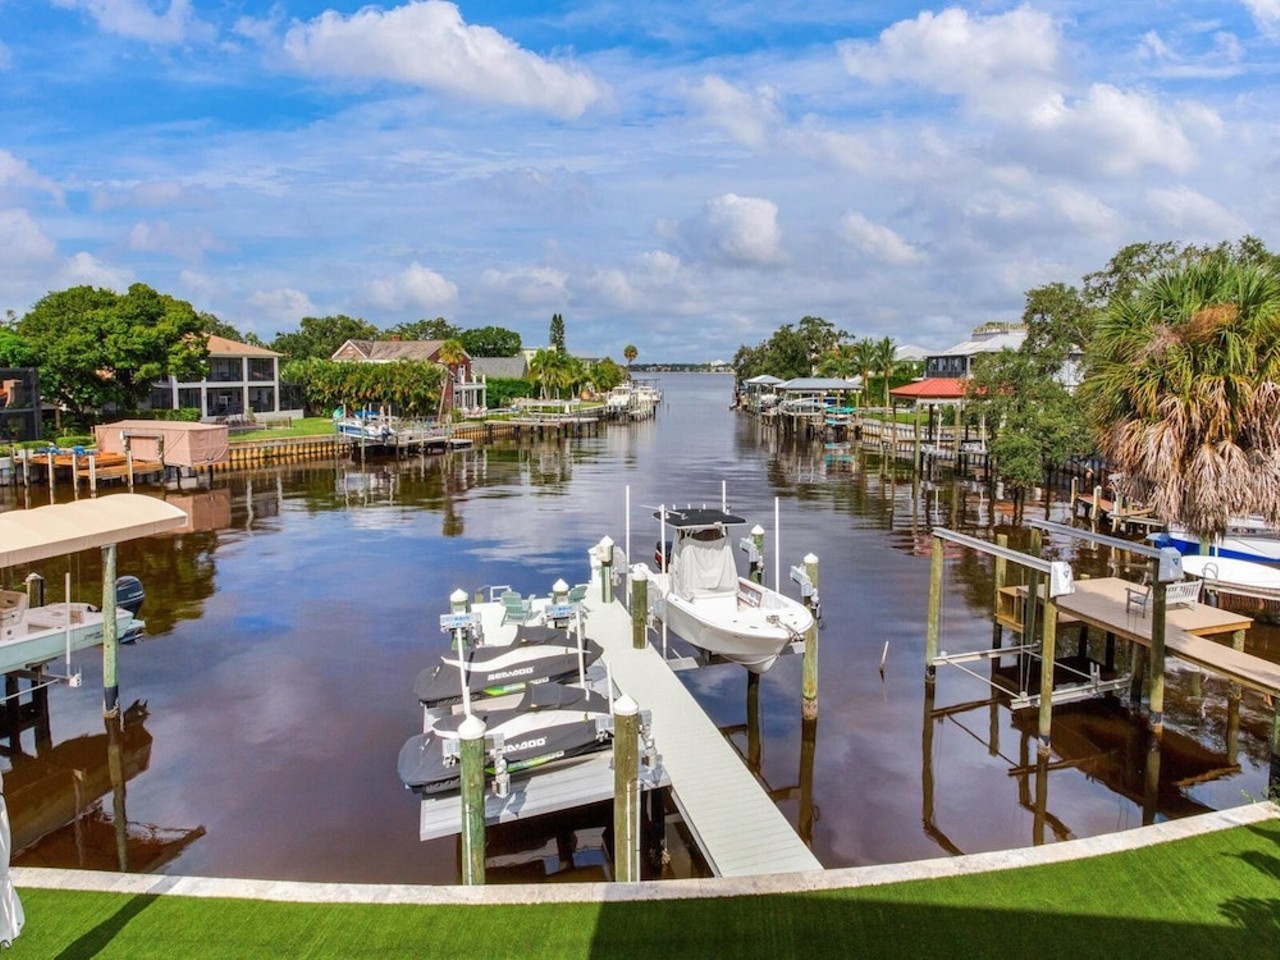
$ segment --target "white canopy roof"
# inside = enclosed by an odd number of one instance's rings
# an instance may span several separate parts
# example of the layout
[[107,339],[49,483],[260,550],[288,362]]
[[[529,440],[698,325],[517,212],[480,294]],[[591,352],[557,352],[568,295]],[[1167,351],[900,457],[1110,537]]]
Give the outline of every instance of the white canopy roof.
[[136,494],[123,493],[91,499],[0,513],[0,568],[29,563],[177,529],[187,524],[187,513],[157,498]]

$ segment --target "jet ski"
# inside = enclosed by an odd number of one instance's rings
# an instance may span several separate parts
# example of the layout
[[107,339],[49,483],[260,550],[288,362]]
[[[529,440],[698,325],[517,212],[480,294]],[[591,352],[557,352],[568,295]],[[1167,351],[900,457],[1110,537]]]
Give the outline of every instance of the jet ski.
[[[487,735],[502,734],[507,773],[514,775],[535,770],[553,762],[608,748],[612,734],[598,721],[610,718],[609,698],[581,688],[548,682],[529,685],[516,707],[485,711],[481,705],[473,712],[485,721]],[[430,731],[411,737],[401,749],[396,770],[407,788],[422,795],[433,795],[459,789],[462,768],[455,752],[446,753],[445,743],[455,744],[465,715],[453,715],[439,719]],[[485,772],[490,776],[496,773],[494,757],[486,755]]]
[[[528,685],[550,680],[571,680],[577,678],[579,669],[578,640],[564,631],[545,626],[522,626],[512,644],[474,647],[465,652],[469,691],[472,696],[494,697],[521,691]],[[427,710],[453,705],[462,701],[459,652],[452,651],[441,657],[438,663],[421,671],[414,684],[414,693]],[[602,648],[593,640],[584,636],[582,643],[582,668],[590,667],[602,654]]]

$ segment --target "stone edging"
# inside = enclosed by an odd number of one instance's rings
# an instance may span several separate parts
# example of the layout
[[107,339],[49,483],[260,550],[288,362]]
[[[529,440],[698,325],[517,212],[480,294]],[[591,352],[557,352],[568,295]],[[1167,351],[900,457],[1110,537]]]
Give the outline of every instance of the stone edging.
[[13,868],[10,873],[17,888],[59,889],[141,895],[170,895],[309,903],[349,903],[439,905],[529,904],[579,902],[623,902],[817,892],[1019,868],[1110,854],[1280,818],[1280,807],[1271,802],[1262,802],[1112,834],[1019,849],[903,863],[740,878],[718,878],[620,883],[499,885],[476,887],[397,884],[386,885],[306,882],[134,874],[45,868]]

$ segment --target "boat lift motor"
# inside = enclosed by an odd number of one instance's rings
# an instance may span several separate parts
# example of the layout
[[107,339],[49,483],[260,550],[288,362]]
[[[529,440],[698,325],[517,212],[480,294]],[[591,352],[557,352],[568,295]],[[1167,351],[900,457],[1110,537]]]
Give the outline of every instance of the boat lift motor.
[[790,579],[799,585],[801,597],[811,609],[815,620],[821,620],[821,610],[820,599],[816,588],[804,567],[797,565],[790,567]]

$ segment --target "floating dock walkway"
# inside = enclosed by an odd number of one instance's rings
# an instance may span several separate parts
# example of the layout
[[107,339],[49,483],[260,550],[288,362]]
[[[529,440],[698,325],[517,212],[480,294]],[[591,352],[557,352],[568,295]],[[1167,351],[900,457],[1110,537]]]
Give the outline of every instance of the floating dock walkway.
[[[633,648],[631,616],[620,600],[604,603],[598,567],[583,605],[589,635],[602,647],[615,687],[651,714],[651,734],[661,759],[656,769],[647,772],[642,763],[642,780],[645,788],[670,785],[675,803],[713,873],[724,878],[823,869],[734,749],[652,644],[640,649]],[[509,797],[486,796],[486,823],[500,823],[612,798],[613,792],[612,752],[603,752],[531,777],[513,779]],[[419,833],[423,841],[459,832],[460,804],[457,796],[423,799]],[[501,621],[502,604],[484,603],[472,607],[480,612],[486,633],[492,636]]]

